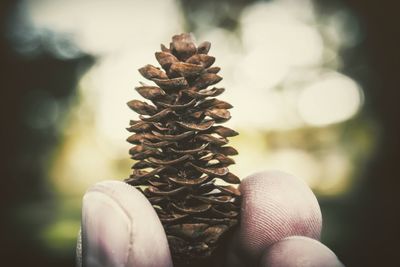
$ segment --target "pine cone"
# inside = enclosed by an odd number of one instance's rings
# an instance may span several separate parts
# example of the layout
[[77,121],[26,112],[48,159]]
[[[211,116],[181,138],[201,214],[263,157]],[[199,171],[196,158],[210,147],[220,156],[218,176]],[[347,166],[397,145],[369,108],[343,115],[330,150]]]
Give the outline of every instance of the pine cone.
[[161,44],[161,52],[154,53],[163,70],[149,64],[138,70],[144,77],[154,82],[157,86],[143,84],[136,89],[140,95],[151,101],[153,105],[137,100],[128,101],[128,106],[139,114],[140,119],[131,121],[128,130],[134,133],[126,140],[135,145],[129,151],[132,159],[137,160],[133,167],[133,174],[125,181],[143,192],[155,209],[165,229],[175,266],[186,266],[210,260],[226,235],[238,222],[240,206],[239,199],[240,193],[236,187],[229,185],[216,185],[216,179],[220,179],[229,184],[240,184],[239,178],[230,172],[227,167],[235,162],[229,156],[238,154],[234,148],[226,145],[229,137],[237,135],[236,131],[218,124],[225,122],[231,118],[228,109],[233,108],[229,103],[213,98],[224,92],[223,88],[206,88],[219,82],[222,78],[218,74],[220,67],[211,67],[215,60],[212,56],[207,55],[210,48],[210,42],[203,42],[197,48],[191,35],[186,33],[173,36],[169,49]]

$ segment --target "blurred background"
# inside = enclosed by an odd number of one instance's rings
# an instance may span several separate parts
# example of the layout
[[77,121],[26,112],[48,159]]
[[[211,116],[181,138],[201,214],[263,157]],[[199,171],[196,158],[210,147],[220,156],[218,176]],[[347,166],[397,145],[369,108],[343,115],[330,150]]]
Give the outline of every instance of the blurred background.
[[126,126],[136,116],[126,105],[127,101],[140,97],[133,88],[143,81],[136,69],[148,64],[157,64],[153,53],[159,50],[159,43],[168,44],[173,34],[192,31],[199,42],[208,40],[212,43],[210,54],[214,56],[224,78],[220,85],[227,89],[220,98],[233,104],[232,119],[226,124],[241,133],[230,141],[240,152],[231,171],[243,178],[254,172],[267,169],[278,169],[297,175],[306,181],[318,197],[324,218],[322,241],[332,249],[347,266],[395,266],[398,261],[400,230],[399,171],[396,164],[400,160],[398,103],[400,78],[400,33],[397,1],[348,0],[328,1],[294,0],[201,0],[116,0],[112,1],[44,0],[1,0],[0,5],[0,38],[2,145],[2,159],[0,193],[2,266],[73,266],[76,236],[80,223],[81,198],[88,187],[98,181],[108,179],[122,180],[130,175],[132,162],[129,158]]

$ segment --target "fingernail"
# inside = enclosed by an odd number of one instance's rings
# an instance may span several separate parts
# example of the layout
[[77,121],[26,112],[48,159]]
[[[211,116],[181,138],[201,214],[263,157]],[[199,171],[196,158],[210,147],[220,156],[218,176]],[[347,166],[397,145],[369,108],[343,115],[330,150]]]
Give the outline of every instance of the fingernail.
[[86,193],[83,200],[82,219],[82,234],[83,258],[84,266],[92,267],[97,266],[126,266],[128,260],[132,227],[129,217],[117,202],[109,196],[101,192],[94,191]]

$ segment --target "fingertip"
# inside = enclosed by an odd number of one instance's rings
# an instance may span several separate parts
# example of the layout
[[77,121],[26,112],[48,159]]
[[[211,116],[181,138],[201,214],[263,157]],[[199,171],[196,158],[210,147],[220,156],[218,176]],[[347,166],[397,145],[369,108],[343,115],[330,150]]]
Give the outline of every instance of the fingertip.
[[337,257],[328,247],[316,240],[310,238],[297,236],[293,236],[284,239],[270,246],[265,252],[261,259],[260,267],[312,267],[344,267]]
[[164,230],[158,217],[151,205],[141,192],[129,185],[125,183],[117,181],[103,181],[89,188],[83,198],[82,219],[82,241],[83,261],[85,266],[135,266],[139,267],[172,266],[169,249]]
[[241,216],[240,241],[243,249],[253,258],[259,258],[266,247],[286,237],[296,235],[307,236],[315,239],[319,239],[322,226],[322,217],[318,202],[315,196],[305,182],[295,176],[279,171],[265,171],[253,174],[245,178],[240,185],[240,190],[242,194]]

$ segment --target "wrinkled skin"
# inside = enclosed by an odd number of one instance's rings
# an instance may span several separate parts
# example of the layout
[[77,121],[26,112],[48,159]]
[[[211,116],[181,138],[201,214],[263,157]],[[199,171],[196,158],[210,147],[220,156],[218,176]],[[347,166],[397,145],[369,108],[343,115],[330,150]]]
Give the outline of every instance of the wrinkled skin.
[[[241,223],[239,227],[233,235],[228,247],[224,265],[231,267],[330,267],[343,266],[331,250],[318,241],[321,232],[322,220],[320,209],[317,200],[312,192],[303,181],[291,175],[276,171],[254,173],[243,180],[239,188],[242,194]],[[133,187],[118,181],[105,181],[95,185],[87,191],[83,199],[82,218],[82,233],[78,236],[77,257],[78,266],[97,267],[173,267],[165,233],[156,213],[145,197]]]

